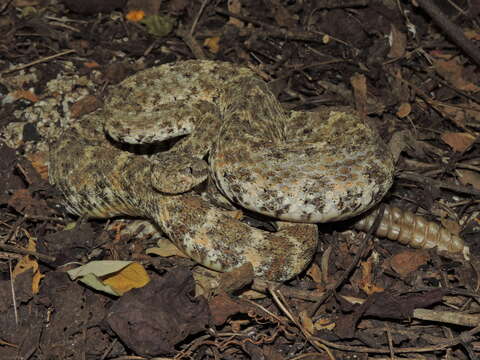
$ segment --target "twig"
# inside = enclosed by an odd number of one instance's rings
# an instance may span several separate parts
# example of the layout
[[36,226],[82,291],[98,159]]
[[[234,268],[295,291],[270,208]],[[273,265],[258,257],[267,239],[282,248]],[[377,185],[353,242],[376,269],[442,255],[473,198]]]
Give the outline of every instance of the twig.
[[47,263],[51,263],[55,261],[55,257],[53,257],[39,253],[35,251],[28,250],[26,249],[13,246],[4,244],[0,244],[0,250],[2,250],[19,254],[25,255],[29,255],[33,256],[42,261]]
[[201,46],[197,43],[196,39],[183,27],[181,27],[177,30],[176,34],[183,40],[195,57],[197,59],[207,59],[207,57]]
[[409,172],[403,172],[396,174],[396,178],[407,180],[424,183],[427,182],[437,187],[457,192],[476,196],[480,196],[480,191],[475,189],[472,187],[468,187],[445,182],[426,177]]
[[480,323],[480,315],[476,314],[464,314],[459,312],[449,311],[440,311],[418,308],[413,311],[413,317],[418,319],[430,321],[440,322],[458,325],[465,326],[474,327]]
[[14,309],[14,315],[16,324],[18,325],[19,321],[18,316],[16,298],[15,294],[14,281],[13,274],[11,266],[11,262],[10,260],[8,261],[9,267],[9,272],[11,288],[12,301]]
[[209,0],[204,0],[201,5],[201,7],[198,12],[194,20],[189,33],[190,36],[193,36],[194,33],[199,20]]
[[289,297],[314,302],[320,300],[323,296],[325,292],[317,293],[319,292],[305,290],[294,288],[289,286],[266,280],[258,278],[255,278],[251,287],[254,290],[264,293],[268,293],[268,288],[274,287],[279,290],[284,294]]
[[34,65],[41,63],[46,62],[53,59],[67,54],[73,53],[76,51],[72,49],[69,50],[66,50],[62,52],[36,60],[27,64],[22,65],[9,69],[5,70],[2,72],[0,72],[0,77],[4,75],[5,74],[25,69]]
[[474,45],[471,41],[466,38],[461,29],[446,17],[439,8],[435,5],[433,1],[429,0],[415,0],[418,4],[433,20],[446,34],[451,40],[473,60],[476,64],[480,66],[480,52],[479,48]]
[[[223,15],[236,18],[245,22],[248,22],[261,27],[268,29],[267,31],[258,31],[258,29],[255,29],[255,35],[262,37],[270,37],[286,39],[291,40],[304,41],[324,44],[322,37],[318,34],[309,32],[290,31],[283,29],[277,27],[254,19],[234,13],[224,10],[220,8],[216,8],[216,12]],[[341,40],[336,38],[329,35],[331,39],[332,39],[350,47],[354,48],[353,46]],[[245,27],[244,31],[249,31],[249,29]],[[327,35],[323,33],[320,33],[321,35]]]
[[310,308],[309,313],[310,316],[313,317],[323,303],[329,298],[333,295],[334,291],[336,291],[350,275],[353,270],[357,267],[358,263],[364,254],[369,245],[370,240],[372,236],[376,231],[383,217],[384,211],[384,207],[381,205],[378,213],[373,224],[366,234],[361,247],[355,256],[353,260],[349,266],[342,274],[333,287],[328,290],[316,304]]

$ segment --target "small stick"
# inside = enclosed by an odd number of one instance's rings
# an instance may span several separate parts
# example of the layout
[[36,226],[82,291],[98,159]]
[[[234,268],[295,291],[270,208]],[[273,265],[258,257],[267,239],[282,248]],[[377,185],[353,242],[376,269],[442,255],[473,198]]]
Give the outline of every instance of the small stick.
[[6,251],[19,254],[25,255],[29,255],[33,256],[42,261],[47,263],[51,263],[55,261],[55,257],[50,256],[33,251],[9,245],[4,244],[0,244],[0,250]]
[[473,44],[470,40],[466,38],[461,29],[446,17],[439,8],[435,5],[433,1],[429,0],[415,0],[418,4],[433,20],[446,34],[451,40],[454,43],[470,57],[476,64],[480,66],[480,49]]
[[66,50],[62,52],[36,60],[27,64],[22,65],[0,72],[0,77],[4,75],[5,74],[25,69],[34,65],[48,61],[61,56],[75,52],[75,50],[71,49],[70,50]]

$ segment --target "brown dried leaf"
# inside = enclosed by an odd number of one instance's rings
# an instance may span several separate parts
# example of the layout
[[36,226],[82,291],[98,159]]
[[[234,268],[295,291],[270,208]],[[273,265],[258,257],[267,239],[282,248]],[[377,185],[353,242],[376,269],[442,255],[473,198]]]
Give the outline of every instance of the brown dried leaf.
[[441,139],[447,144],[455,151],[459,152],[463,152],[467,150],[474,142],[476,138],[469,133],[463,132],[462,133],[456,132],[445,132],[441,135]]
[[307,311],[304,310],[299,313],[299,315],[300,321],[303,327],[308,333],[313,334],[315,330],[313,322],[311,317],[309,316]]
[[361,263],[362,277],[360,281],[359,288],[361,288],[367,295],[371,295],[375,293],[382,292],[384,291],[384,288],[380,287],[373,283],[373,275],[372,271],[373,269],[372,258],[369,258],[368,260]]
[[405,55],[407,40],[406,34],[400,31],[391,23],[390,41],[391,47],[389,52],[387,56],[390,58],[400,58]]
[[350,82],[353,88],[355,101],[355,106],[357,110],[361,115],[365,115],[367,112],[367,90],[366,77],[362,74],[357,73],[350,78]]
[[27,216],[47,216],[54,211],[47,205],[46,200],[33,198],[29,190],[27,189],[19,189],[14,192],[8,201],[8,205],[14,209],[18,212]]
[[146,249],[146,254],[150,255],[154,254],[163,257],[169,257],[176,256],[186,258],[188,258],[179,248],[172,243],[169,239],[161,237],[157,242],[157,246]]
[[435,109],[442,113],[443,116],[453,121],[455,124],[461,128],[465,128],[466,118],[466,112],[461,109],[460,109],[456,106],[452,106],[445,104],[434,104]]
[[407,116],[411,113],[412,108],[410,103],[401,103],[399,107],[396,114],[399,118],[403,118]]
[[450,83],[452,85],[459,90],[466,91],[470,91],[475,92],[480,91],[480,87],[469,81],[463,76],[464,67],[459,63],[457,58],[452,58],[454,59],[448,60],[438,59],[434,61],[434,67],[437,73]]
[[[241,9],[242,5],[240,0],[228,0],[227,6],[229,12],[240,15],[241,13]],[[240,19],[234,17],[230,17],[228,21],[228,24],[235,26],[240,29],[244,27],[244,25],[243,21],[239,20]]]
[[79,100],[71,106],[70,110],[71,112],[71,116],[75,118],[78,118],[84,115],[92,112],[99,108],[102,105],[100,100],[96,97],[92,95],[88,95]]
[[273,12],[276,23],[281,27],[284,27],[290,29],[295,27],[297,21],[295,19],[279,0],[269,0],[267,5],[271,6],[271,11]]
[[209,322],[210,314],[208,304],[204,298],[191,296],[195,286],[191,273],[185,269],[178,269],[167,273],[161,278],[155,277],[144,287],[130,291],[114,303],[108,314],[107,321],[111,328],[126,346],[140,355],[150,357],[169,354],[176,352],[175,346],[191,335],[204,331]]
[[215,296],[209,302],[209,306],[212,318],[213,323],[217,326],[223,325],[229,317],[238,313],[246,313],[249,311],[250,307],[242,302],[233,300],[226,294],[222,293]]
[[33,103],[37,102],[39,100],[37,96],[32,92],[28,90],[16,90],[10,95],[12,95],[14,99],[18,100],[19,99],[25,99],[30,101]]
[[307,272],[307,275],[311,277],[313,281],[317,283],[317,284],[321,284],[323,282],[322,277],[322,273],[319,266],[318,265],[314,263],[310,267]]
[[457,171],[459,178],[460,182],[464,185],[471,185],[475,188],[479,190],[480,190],[480,173],[474,171],[462,169],[458,170]]
[[47,163],[48,159],[48,154],[45,152],[37,152],[35,153],[30,153],[26,155],[26,157],[30,162],[32,166],[40,176],[43,180],[47,180],[48,182],[48,167]]
[[426,252],[419,250],[407,250],[395,255],[390,259],[390,264],[391,268],[401,276],[405,276],[412,272],[416,270],[421,266],[425,264],[429,261],[430,257]]
[[231,293],[237,290],[241,289],[245,287],[253,281],[254,274],[253,267],[251,263],[247,263],[231,271],[222,274],[220,280],[219,289],[227,293]]

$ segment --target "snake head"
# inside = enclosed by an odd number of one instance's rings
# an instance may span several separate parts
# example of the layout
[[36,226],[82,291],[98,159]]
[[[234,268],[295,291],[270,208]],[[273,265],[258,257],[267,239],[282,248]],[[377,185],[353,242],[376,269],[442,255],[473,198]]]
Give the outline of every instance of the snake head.
[[187,192],[207,179],[208,173],[208,165],[204,160],[184,154],[180,154],[173,152],[167,152],[154,155],[151,176],[151,182],[153,187],[160,192],[168,194],[177,194]]

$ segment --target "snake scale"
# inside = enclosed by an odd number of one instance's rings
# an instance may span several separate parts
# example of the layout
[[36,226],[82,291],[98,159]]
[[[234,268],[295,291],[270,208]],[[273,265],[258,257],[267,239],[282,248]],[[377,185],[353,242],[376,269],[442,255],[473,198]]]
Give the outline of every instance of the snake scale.
[[[264,81],[247,68],[224,62],[190,60],[161,65],[139,72],[112,88],[102,109],[83,117],[51,144],[49,176],[52,183],[64,194],[67,210],[78,215],[101,218],[126,215],[151,219],[181,249],[194,260],[214,270],[228,271],[247,262],[252,263],[256,275],[274,280],[286,280],[296,275],[306,267],[316,250],[317,230],[315,223],[347,219],[368,210],[380,201],[392,184],[394,169],[393,158],[381,137],[350,108],[327,108],[313,112],[285,111]],[[278,232],[268,232],[248,226],[209,198],[192,190],[210,178],[209,191],[217,197],[255,212],[278,219]],[[122,144],[154,144],[178,138],[177,142],[167,150],[147,158],[127,150]]]

